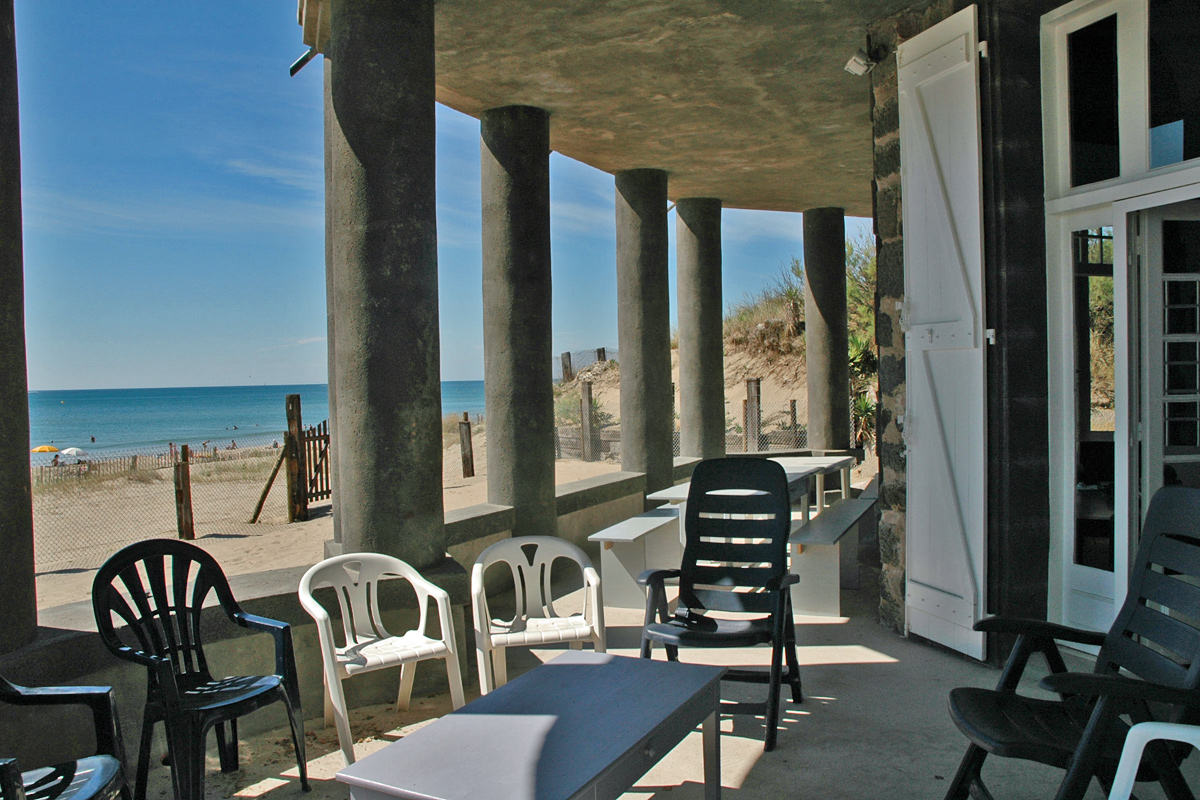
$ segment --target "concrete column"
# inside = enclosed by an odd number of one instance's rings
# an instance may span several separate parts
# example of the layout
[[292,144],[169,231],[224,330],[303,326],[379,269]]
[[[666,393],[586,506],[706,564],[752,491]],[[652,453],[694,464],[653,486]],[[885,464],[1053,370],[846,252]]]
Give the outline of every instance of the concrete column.
[[344,550],[376,551],[397,556],[419,569],[445,559],[442,465],[439,328],[435,203],[434,0],[333,0],[331,16],[331,101],[341,137],[332,137],[333,195],[327,198],[332,217],[336,331],[336,371],[331,378],[336,396],[341,530]]
[[725,407],[723,357],[723,300],[722,295],[721,200],[713,198],[684,198],[677,201],[677,273],[680,388],[681,455],[705,458],[716,458],[725,456]]
[[809,446],[814,449],[847,449],[850,445],[849,370],[846,281],[844,208],[828,207],[803,211],[803,243],[805,282],[805,310]]
[[654,169],[636,169],[616,172],[616,243],[621,392],[621,434],[622,470],[646,473],[648,493],[665,488],[673,484],[672,417],[673,403],[670,362],[667,208],[667,172]]
[[554,463],[553,378],[549,180],[549,114],[540,108],[509,106],[485,110],[481,116],[482,237],[485,377],[487,420],[488,501],[515,508],[514,535],[554,535],[557,529]]
[[18,92],[13,0],[0,0],[0,286],[4,287],[0,294],[0,554],[0,653],[12,651],[34,639],[37,623],[30,472],[28,393],[24,314],[22,226]]
[[[335,308],[336,285],[334,252],[333,205],[327,201],[325,225],[325,255],[326,277],[328,407],[331,443],[330,452],[330,483],[333,503],[332,507],[333,539],[325,543],[325,558],[342,554],[342,538],[339,512],[341,507],[340,482],[338,471],[340,463],[337,451],[337,394],[334,390],[337,370]],[[327,57],[323,59],[324,79],[323,83],[324,119],[324,151],[325,189],[326,197],[334,197],[336,193],[333,181],[333,164],[334,140],[342,140],[341,147],[345,147],[342,135],[332,103],[331,59]]]

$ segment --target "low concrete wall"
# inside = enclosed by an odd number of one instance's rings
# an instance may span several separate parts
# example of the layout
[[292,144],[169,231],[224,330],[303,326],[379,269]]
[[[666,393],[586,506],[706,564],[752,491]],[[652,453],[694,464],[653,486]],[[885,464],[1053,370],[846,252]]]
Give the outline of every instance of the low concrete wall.
[[[131,766],[136,758],[146,686],[146,670],[110,655],[97,636],[90,601],[40,611],[38,636],[33,643],[0,658],[0,675],[24,685],[113,685]],[[445,515],[449,556],[445,565],[424,575],[450,593],[465,688],[477,682],[469,606],[469,570],[480,551],[512,534],[512,508],[483,503]],[[320,717],[324,711],[321,657],[315,624],[300,605],[296,591],[305,566],[230,577],[232,589],[245,611],[291,624],[305,718]],[[18,756],[24,769],[70,759],[94,747],[87,711],[79,709],[16,709],[0,703],[0,754]],[[559,535],[582,546],[592,533],[643,511],[646,476],[640,473],[619,472],[557,487]],[[206,609],[203,627],[206,654],[213,675],[268,674],[274,670],[273,639],[232,625],[217,606]],[[400,671],[383,670],[346,681],[347,703],[352,706],[394,701]],[[381,606],[395,610],[383,615],[389,628],[402,631],[416,625],[415,599],[406,581],[396,580],[382,586]],[[286,715],[280,703],[245,717],[238,725],[245,735],[286,725]],[[438,662],[419,666],[413,697],[445,691],[446,674]],[[161,753],[166,745],[159,725],[155,752]],[[331,594],[324,601],[336,607]]]
[[645,474],[636,472],[616,472],[556,486],[558,517],[558,536],[580,546],[598,564],[599,548],[586,541],[589,535],[643,512],[646,482]]

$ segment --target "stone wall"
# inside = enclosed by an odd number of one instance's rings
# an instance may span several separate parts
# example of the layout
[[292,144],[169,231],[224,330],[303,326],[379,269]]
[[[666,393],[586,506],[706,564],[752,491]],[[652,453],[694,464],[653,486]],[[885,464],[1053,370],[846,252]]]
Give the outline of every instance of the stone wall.
[[881,623],[899,632],[905,633],[905,528],[906,464],[900,420],[905,412],[906,399],[904,341],[900,310],[904,294],[900,145],[896,46],[954,13],[962,3],[951,0],[936,0],[872,23],[868,29],[869,49],[879,62],[871,74],[871,109],[874,144],[873,200],[877,254],[877,296],[876,339],[879,363],[879,400],[877,414],[877,437],[881,476],[879,538],[881,569],[879,580]]

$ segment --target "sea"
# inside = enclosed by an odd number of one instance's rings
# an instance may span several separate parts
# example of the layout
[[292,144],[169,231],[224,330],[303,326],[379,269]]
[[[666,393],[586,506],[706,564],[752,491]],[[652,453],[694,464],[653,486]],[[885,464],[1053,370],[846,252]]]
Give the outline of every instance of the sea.
[[[242,446],[278,440],[286,428],[285,399],[287,394],[300,394],[303,424],[316,425],[328,417],[328,388],[327,384],[34,391],[29,393],[31,448],[48,445],[61,450],[76,447],[91,459],[133,452],[163,450],[171,443],[200,447],[204,441],[223,448],[236,441]],[[485,413],[484,381],[442,381],[443,415],[469,413],[474,417]],[[31,453],[32,464],[49,464],[54,453]]]

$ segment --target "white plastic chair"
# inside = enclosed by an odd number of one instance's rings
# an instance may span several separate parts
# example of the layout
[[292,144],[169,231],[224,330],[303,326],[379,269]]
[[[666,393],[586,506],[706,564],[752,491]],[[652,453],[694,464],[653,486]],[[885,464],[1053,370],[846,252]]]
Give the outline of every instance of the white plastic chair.
[[[599,574],[581,549],[567,541],[553,537],[528,536],[504,540],[484,549],[474,564],[471,577],[472,605],[481,694],[485,694],[507,682],[505,648],[560,643],[568,643],[577,650],[585,642],[592,642],[595,652],[605,652],[604,623]],[[558,559],[567,559],[579,565],[584,581],[584,605],[582,613],[563,616],[555,612],[550,582],[552,563]],[[512,570],[515,614],[512,620],[494,619],[489,610],[483,578],[489,567],[499,562],[506,562]]]
[[1134,786],[1134,780],[1145,748],[1150,741],[1159,740],[1169,740],[1181,742],[1200,748],[1200,727],[1185,724],[1158,722],[1143,722],[1132,726],[1127,736],[1114,780],[1109,800],[1129,800]]
[[[342,751],[348,765],[355,761],[342,682],[348,677],[394,666],[402,668],[396,710],[407,710],[411,698],[416,662],[439,658],[445,661],[453,709],[463,706],[463,692],[448,593],[424,578],[406,562],[390,556],[373,553],[355,553],[329,558],[310,568],[301,579],[298,592],[301,604],[317,624],[324,670],[326,725],[334,717]],[[418,598],[419,620],[416,628],[398,636],[388,633],[383,624],[378,603],[379,580],[386,575],[396,575],[409,581]],[[332,586],[338,598],[343,626],[343,646],[337,646],[329,612],[313,597],[312,590],[325,585]],[[441,639],[425,636],[429,598],[436,602],[441,629]]]

